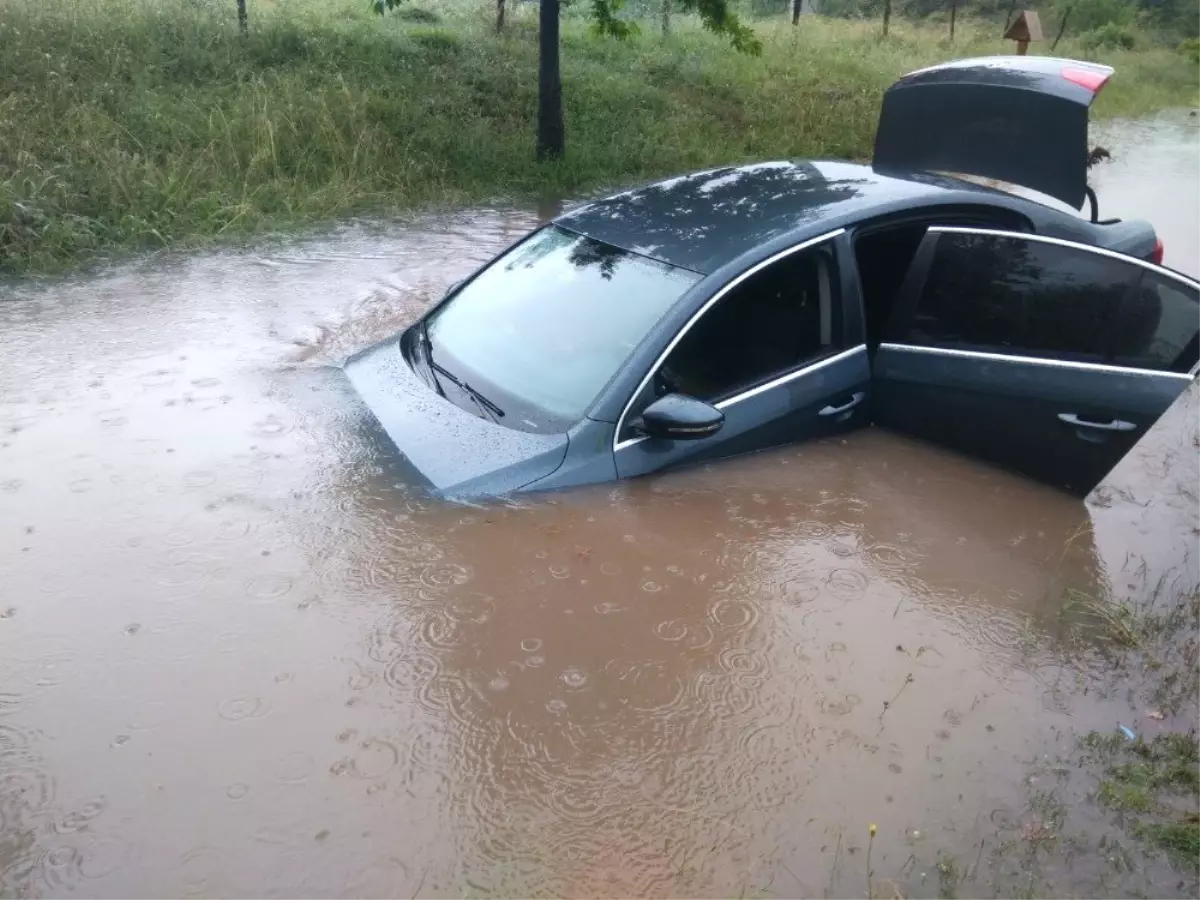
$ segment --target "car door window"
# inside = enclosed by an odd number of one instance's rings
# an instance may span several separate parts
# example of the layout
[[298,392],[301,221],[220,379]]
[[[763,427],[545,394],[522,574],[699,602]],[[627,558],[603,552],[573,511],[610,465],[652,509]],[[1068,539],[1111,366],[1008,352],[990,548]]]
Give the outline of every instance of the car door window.
[[1119,365],[1145,369],[1186,373],[1196,364],[1199,350],[1200,310],[1195,293],[1180,282],[1156,272],[1146,271],[1136,287],[1123,298],[1118,308],[1112,333],[1112,361]]
[[979,210],[963,208],[948,208],[938,212],[934,217],[892,216],[865,224],[855,233],[854,246],[868,346],[873,353],[881,340],[884,328],[891,317],[908,273],[929,227],[938,225],[1027,232],[1032,228],[1024,217],[999,209]]
[[916,311],[902,340],[919,345],[1094,362],[1109,358],[1109,328],[1124,300],[1137,283],[1142,270],[1123,261],[1079,248],[992,234],[947,232],[940,234]]
[[759,271],[730,291],[695,321],[672,350],[656,375],[654,394],[683,393],[715,404],[843,348],[840,303],[832,253],[820,247],[797,252]]

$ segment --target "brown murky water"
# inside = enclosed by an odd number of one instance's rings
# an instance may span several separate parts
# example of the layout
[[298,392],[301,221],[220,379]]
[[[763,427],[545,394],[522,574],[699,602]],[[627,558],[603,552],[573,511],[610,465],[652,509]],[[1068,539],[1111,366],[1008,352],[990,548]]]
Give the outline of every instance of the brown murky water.
[[[875,895],[937,895],[940,860],[955,859],[967,893],[1189,893],[1177,874],[1147,857],[1131,869],[1103,853],[1041,854],[1036,837],[1050,789],[1063,779],[1054,762],[1083,731],[1126,723],[1146,733],[1195,723],[1191,702],[1162,724],[1146,719],[1143,686],[1113,668],[1103,643],[1079,639],[1063,609],[1067,589],[1143,597],[1197,584],[1196,395],[1175,407],[1092,505],[881,430],[651,479],[476,508],[431,504],[397,485],[336,362],[412,318],[431,297],[535,222],[531,213],[478,212],[224,253],[148,261],[77,281],[9,286],[0,317],[0,896],[867,895],[868,824],[879,825],[870,856]],[[1118,159],[1097,174],[1107,212],[1159,217],[1173,265],[1196,271],[1198,150],[1188,121],[1117,129],[1107,143]],[[1071,815],[1094,839],[1115,834],[1102,812],[1071,787]],[[1126,146],[1173,168],[1163,195],[1123,156]]]

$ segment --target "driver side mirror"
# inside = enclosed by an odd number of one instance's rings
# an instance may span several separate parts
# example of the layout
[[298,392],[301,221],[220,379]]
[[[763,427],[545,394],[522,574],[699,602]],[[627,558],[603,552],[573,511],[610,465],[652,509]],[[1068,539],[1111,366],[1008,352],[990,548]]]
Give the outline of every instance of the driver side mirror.
[[645,408],[636,426],[638,431],[649,437],[676,440],[694,440],[704,438],[716,433],[723,425],[725,416],[719,409],[703,401],[684,394],[672,393],[658,399]]

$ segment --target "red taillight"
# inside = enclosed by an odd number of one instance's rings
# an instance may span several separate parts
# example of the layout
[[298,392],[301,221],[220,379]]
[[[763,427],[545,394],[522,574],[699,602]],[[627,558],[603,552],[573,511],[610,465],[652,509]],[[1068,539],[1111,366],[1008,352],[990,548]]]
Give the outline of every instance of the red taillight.
[[1073,67],[1065,67],[1061,70],[1062,78],[1086,88],[1094,93],[1098,93],[1104,86],[1112,75],[1111,70],[1107,72]]
[[1161,265],[1163,263],[1164,255],[1164,246],[1162,240],[1158,238],[1156,238],[1154,250],[1152,252],[1150,256],[1150,261],[1157,265]]

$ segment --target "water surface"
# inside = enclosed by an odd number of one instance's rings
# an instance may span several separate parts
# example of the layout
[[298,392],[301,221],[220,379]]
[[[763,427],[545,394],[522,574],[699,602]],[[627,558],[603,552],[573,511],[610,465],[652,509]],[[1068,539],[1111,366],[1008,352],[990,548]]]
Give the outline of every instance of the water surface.
[[[0,895],[32,896],[491,896],[727,896],[866,895],[868,824],[875,893],[938,894],[938,860],[955,859],[969,893],[1188,894],[1194,887],[1149,857],[1129,869],[1101,853],[1051,854],[1031,838],[1052,817],[1044,801],[1064,777],[1052,764],[1084,732],[1128,722],[1144,733],[1194,724],[1193,704],[1161,723],[1147,719],[1144,685],[1113,667],[1108,647],[1073,631],[1064,596],[1175,596],[1197,584],[1196,398],[1186,397],[1117,471],[1091,504],[880,429],[639,481],[474,507],[433,504],[397,483],[383,445],[337,367],[347,354],[411,321],[431,299],[535,223],[532,212],[480,211],[392,225],[362,225],[248,251],[164,257],[69,281],[11,286],[0,311]],[[1200,159],[1188,120],[1114,127],[1104,140],[1116,159],[1095,172],[1105,212],[1157,221],[1172,265],[1195,273]],[[1119,834],[1082,789],[1070,789],[1071,816],[1094,840]]]

